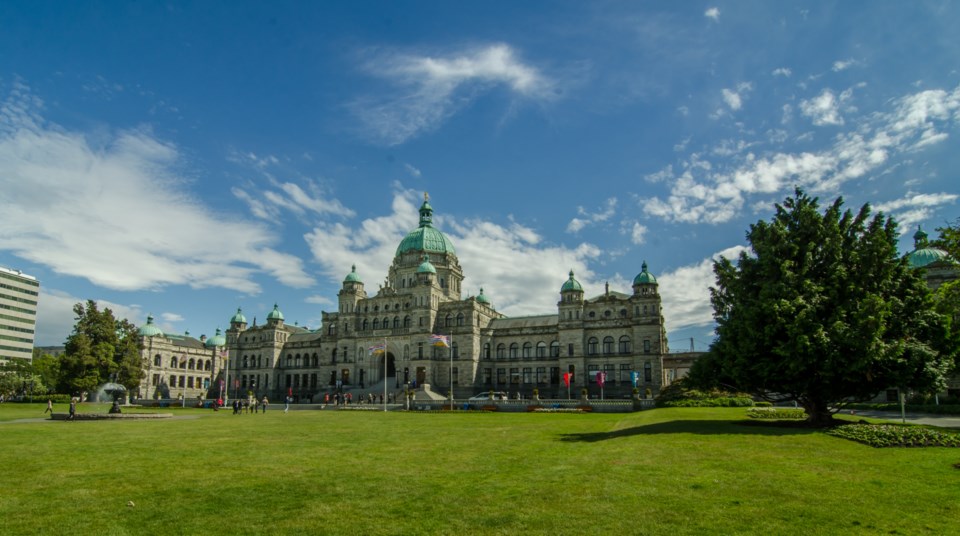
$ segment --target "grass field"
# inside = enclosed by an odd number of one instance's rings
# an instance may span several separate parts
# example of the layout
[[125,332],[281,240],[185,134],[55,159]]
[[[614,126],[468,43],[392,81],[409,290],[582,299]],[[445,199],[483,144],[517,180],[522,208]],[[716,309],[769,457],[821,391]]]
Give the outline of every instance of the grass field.
[[[0,412],[0,447],[4,461],[0,479],[0,534],[673,534],[960,534],[960,449],[876,449],[806,429],[741,425],[745,409],[662,409],[630,414],[426,414],[394,412],[297,411],[235,416],[228,411],[170,409],[178,418],[160,421],[8,422],[42,415],[44,405],[2,404]],[[81,406],[81,411],[106,411],[106,407]]]

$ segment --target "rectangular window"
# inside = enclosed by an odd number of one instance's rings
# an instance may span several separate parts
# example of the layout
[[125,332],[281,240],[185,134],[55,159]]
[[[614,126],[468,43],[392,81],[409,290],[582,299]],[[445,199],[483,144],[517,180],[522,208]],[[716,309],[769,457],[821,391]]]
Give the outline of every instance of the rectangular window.
[[523,384],[529,384],[533,383],[532,368],[530,367],[524,367],[522,371],[523,375]]
[[604,371],[606,374],[606,382],[615,385],[616,383],[616,379],[615,364],[604,364]]
[[596,379],[597,373],[599,370],[599,365],[595,364],[589,364],[588,367],[588,380],[590,384],[596,384]]
[[459,374],[458,367],[453,367],[452,372],[452,382],[454,386],[460,385],[459,384]]
[[548,379],[546,372],[546,367],[536,367],[536,381],[538,384],[545,385]]
[[630,364],[620,364],[620,373],[619,382],[626,384],[632,382],[631,376],[632,368]]
[[483,374],[484,384],[487,385],[492,385],[492,369],[490,368],[484,368],[483,370]]
[[571,343],[569,343],[568,346],[568,356],[573,356],[574,354],[574,345]]
[[560,382],[560,367],[550,367],[550,384],[554,385],[558,385]]
[[154,374],[152,378],[152,385],[154,386],[158,385],[159,381],[159,376],[158,374]]
[[643,342],[644,353],[650,353],[651,349],[651,342],[649,339],[645,339]]
[[287,374],[286,376],[285,374],[285,386],[288,388],[292,387],[292,380],[291,375]]
[[520,368],[510,368],[510,383],[513,385],[518,385],[520,382]]
[[189,388],[193,388],[194,386],[194,378],[192,377],[188,377],[187,382],[187,387]]
[[423,343],[421,342],[419,343],[418,344],[418,349],[417,347],[418,353],[418,358],[421,359],[423,358]]
[[502,385],[506,384],[506,369],[504,368],[497,368],[497,383],[498,385]]

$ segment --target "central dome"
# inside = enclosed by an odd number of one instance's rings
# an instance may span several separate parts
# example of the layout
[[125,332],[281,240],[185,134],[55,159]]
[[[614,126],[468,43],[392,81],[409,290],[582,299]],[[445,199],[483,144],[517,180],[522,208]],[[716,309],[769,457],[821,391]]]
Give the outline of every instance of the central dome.
[[427,195],[425,194],[423,203],[419,210],[420,214],[420,220],[419,227],[406,235],[397,248],[396,257],[408,252],[428,252],[448,254],[456,254],[453,244],[444,234],[432,226],[432,208],[429,204]]

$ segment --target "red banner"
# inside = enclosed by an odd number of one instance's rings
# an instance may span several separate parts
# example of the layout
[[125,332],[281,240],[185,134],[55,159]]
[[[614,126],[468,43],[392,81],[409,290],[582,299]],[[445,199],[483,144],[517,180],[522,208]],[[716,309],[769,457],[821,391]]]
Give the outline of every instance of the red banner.
[[563,380],[565,384],[566,387],[570,387],[571,375],[570,373],[564,373],[563,376]]
[[288,387],[288,396],[292,396],[292,387]]
[[597,371],[596,378],[597,382],[601,388],[604,386],[606,377],[606,373],[602,371],[598,372]]

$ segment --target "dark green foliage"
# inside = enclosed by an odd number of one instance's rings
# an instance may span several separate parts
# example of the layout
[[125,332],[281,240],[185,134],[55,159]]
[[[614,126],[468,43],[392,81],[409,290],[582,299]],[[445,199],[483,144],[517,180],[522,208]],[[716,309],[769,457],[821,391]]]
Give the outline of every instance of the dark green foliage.
[[718,398],[708,398],[690,399],[670,401],[657,401],[656,406],[664,408],[673,407],[750,407],[754,406],[753,400],[748,397],[722,397]]
[[947,319],[934,310],[931,295],[920,276],[896,253],[896,222],[880,214],[872,218],[867,204],[856,213],[842,210],[843,201],[839,198],[821,214],[817,200],[798,190],[778,206],[773,220],[754,223],[746,235],[754,254],[742,253],[736,264],[724,258],[714,264],[717,285],[710,290],[718,336],[709,354],[696,363],[690,379],[700,385],[714,384],[768,398],[796,400],[806,410],[812,423],[824,424],[832,420],[832,408],[849,399],[864,400],[891,386],[927,392],[942,388],[953,358],[947,343]]
[[876,447],[960,447],[960,434],[921,427],[886,424],[848,424],[831,429],[827,433],[839,437],[855,441]]
[[99,310],[95,302],[89,299],[86,304],[75,304],[74,311],[77,316],[73,332],[67,339],[64,354],[61,359],[59,392],[75,394],[85,391],[94,391],[98,386],[115,378],[115,382],[123,385],[130,391],[134,391],[142,378],[139,335],[135,326],[125,319],[117,320],[110,309]]

